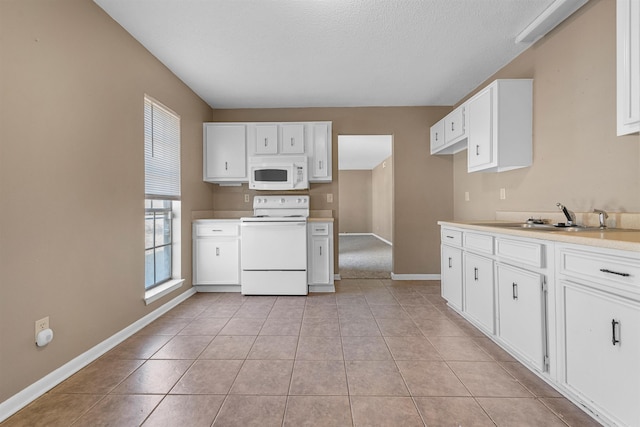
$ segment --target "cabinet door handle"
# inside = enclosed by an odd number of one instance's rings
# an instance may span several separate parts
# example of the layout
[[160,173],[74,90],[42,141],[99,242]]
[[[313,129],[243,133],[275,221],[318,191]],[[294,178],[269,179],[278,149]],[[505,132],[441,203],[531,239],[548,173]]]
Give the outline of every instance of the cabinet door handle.
[[517,300],[518,298],[518,294],[517,283],[513,282],[512,285],[512,294],[513,300]]
[[293,147],[295,142],[295,141],[294,137],[291,137],[291,141],[290,143],[291,147]]
[[319,249],[319,255],[322,256],[322,246],[320,246]]
[[218,247],[216,247],[216,256],[219,256],[220,254],[220,248]]
[[476,155],[479,155],[479,145],[476,145]]
[[474,267],[474,280],[477,281],[478,279],[478,268],[476,267]]
[[320,169],[324,168],[322,166],[323,164],[322,160],[319,160],[319,164],[318,162],[319,166],[319,170]]
[[617,275],[624,277],[628,277],[631,275],[628,273],[623,273],[614,271],[607,269],[603,268],[598,271],[600,271],[606,273]]
[[448,265],[449,263],[448,267],[451,268],[452,268],[452,259],[450,256],[448,259]]
[[225,161],[225,170],[228,170],[228,163],[229,162]]
[[613,318],[611,322],[612,328],[612,345],[614,345],[614,346],[619,343],[620,343],[619,334],[617,336],[616,331],[616,325],[620,325],[620,322],[619,322],[614,319]]
[[268,145],[268,138],[265,137],[264,140],[264,146],[267,147]]
[[438,139],[438,132],[436,132],[435,135],[435,140],[437,143]]
[[451,131],[454,131],[454,122],[451,122]]

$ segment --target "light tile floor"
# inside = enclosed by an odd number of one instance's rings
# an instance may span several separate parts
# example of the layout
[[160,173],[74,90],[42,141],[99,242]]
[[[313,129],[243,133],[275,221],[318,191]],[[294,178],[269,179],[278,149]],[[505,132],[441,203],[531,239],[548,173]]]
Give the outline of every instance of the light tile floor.
[[592,426],[599,425],[451,310],[440,296],[439,282],[401,282],[356,279],[337,282],[335,294],[313,294],[306,297],[280,297],[198,293],[1,424],[1,426],[242,426],[495,426]]

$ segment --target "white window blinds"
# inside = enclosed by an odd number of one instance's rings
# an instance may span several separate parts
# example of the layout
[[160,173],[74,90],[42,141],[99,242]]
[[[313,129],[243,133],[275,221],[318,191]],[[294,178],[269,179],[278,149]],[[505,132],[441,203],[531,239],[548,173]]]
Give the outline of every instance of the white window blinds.
[[145,95],[144,102],[145,146],[145,199],[165,199],[180,200],[180,117]]

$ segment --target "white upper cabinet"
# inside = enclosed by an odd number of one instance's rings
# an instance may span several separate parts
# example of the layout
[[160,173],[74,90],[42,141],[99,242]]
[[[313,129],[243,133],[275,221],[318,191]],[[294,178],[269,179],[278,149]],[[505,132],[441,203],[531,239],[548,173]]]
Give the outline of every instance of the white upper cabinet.
[[617,0],[617,135],[636,133],[640,131],[640,0]]
[[282,137],[281,150],[282,154],[304,154],[305,150],[305,129],[304,124],[298,123],[294,124],[285,124],[281,126]]
[[312,182],[331,182],[332,178],[332,129],[331,122],[321,122],[311,124],[312,144],[309,166],[310,171],[309,180]]
[[472,97],[466,104],[466,111],[468,123],[467,131],[468,155],[468,172],[484,171],[489,172],[500,172],[530,166],[532,162],[532,85],[533,81],[529,79],[503,79],[495,81]]
[[440,152],[444,148],[445,142],[444,130],[445,128],[445,122],[444,118],[431,127],[430,132],[430,146],[432,155]]
[[204,141],[203,166],[203,180],[208,182],[221,183],[233,183],[248,182],[246,162],[246,128],[245,124],[232,123],[204,123],[203,132]]
[[458,107],[441,120],[431,127],[431,154],[454,154],[467,148],[466,141],[467,135],[466,131],[467,127],[466,116],[466,104]]
[[276,154],[278,151],[278,125],[274,124],[255,125],[255,154]]

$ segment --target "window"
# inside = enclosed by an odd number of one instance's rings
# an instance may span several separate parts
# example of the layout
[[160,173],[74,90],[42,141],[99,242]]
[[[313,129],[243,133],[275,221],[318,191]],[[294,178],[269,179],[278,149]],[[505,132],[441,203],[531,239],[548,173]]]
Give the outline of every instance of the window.
[[145,159],[145,290],[147,291],[168,283],[179,281],[180,271],[178,239],[180,227],[179,223],[180,211],[180,117],[151,98],[144,96],[144,137]]

